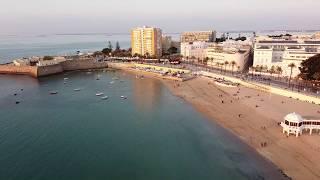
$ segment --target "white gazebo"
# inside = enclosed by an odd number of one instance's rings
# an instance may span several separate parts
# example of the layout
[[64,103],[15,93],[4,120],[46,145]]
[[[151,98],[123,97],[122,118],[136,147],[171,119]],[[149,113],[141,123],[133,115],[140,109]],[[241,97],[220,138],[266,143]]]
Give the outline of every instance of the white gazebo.
[[287,133],[288,137],[291,134],[296,135],[297,138],[300,135],[302,135],[303,127],[303,123],[304,119],[298,114],[294,112],[289,114],[284,117],[284,122],[281,122],[281,126],[283,127],[283,133]]

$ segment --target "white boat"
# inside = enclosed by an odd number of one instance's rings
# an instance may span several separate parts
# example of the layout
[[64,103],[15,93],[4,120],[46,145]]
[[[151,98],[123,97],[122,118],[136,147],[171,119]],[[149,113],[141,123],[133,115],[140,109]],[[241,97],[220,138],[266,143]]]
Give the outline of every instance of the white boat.
[[64,80],[68,80],[70,78],[64,78]]
[[58,92],[56,91],[50,91],[50,94],[53,95],[58,94]]
[[100,98],[103,100],[106,100],[110,97],[107,96],[105,96]]
[[73,90],[75,91],[80,91],[82,89],[78,88],[76,89]]
[[127,99],[127,96],[121,96],[122,99]]
[[96,96],[100,96],[104,95],[104,93],[96,93]]
[[114,84],[114,81],[111,81],[110,84]]

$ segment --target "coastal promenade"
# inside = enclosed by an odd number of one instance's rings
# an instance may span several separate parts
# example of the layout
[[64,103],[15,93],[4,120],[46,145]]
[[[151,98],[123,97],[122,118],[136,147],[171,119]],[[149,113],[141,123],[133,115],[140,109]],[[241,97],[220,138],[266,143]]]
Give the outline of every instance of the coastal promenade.
[[234,82],[235,83],[239,83],[244,86],[250,88],[257,89],[255,90],[263,91],[267,93],[271,93],[275,94],[294,99],[301,101],[304,101],[309,103],[316,104],[320,105],[320,98],[313,96],[311,96],[304,94],[288,90],[279,88],[272,86],[255,82],[248,81],[241,79],[237,78],[214,73],[205,71],[198,71],[197,74],[200,75],[204,76],[209,77],[219,78]]

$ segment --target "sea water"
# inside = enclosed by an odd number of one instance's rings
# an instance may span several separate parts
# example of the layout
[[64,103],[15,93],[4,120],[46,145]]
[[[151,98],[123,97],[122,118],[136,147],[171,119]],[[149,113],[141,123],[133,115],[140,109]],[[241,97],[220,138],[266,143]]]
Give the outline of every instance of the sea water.
[[[178,180],[247,179],[282,179],[281,174],[271,163],[267,161],[233,135],[222,128],[213,121],[207,119],[194,109],[191,105],[180,98],[172,95],[168,89],[158,80],[146,78],[138,79],[133,75],[120,71],[104,70],[90,72],[82,71],[73,72],[36,79],[26,76],[18,76],[0,75],[0,179],[10,180],[31,179],[72,179],[79,180],[83,179],[160,180]],[[101,92],[110,98],[103,100],[95,94]],[[58,91],[57,95],[50,95],[50,91]],[[120,98],[125,95],[127,99]]]

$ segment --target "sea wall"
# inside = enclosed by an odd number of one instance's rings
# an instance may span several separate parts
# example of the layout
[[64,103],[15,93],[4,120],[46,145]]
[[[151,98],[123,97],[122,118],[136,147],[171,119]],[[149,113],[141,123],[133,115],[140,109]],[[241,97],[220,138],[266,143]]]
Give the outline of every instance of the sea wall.
[[45,66],[16,66],[12,64],[6,65],[0,65],[0,74],[22,74],[29,75],[35,77],[47,76],[50,75],[64,72],[65,71],[81,70],[90,69],[106,68],[109,65],[105,62],[98,62],[92,59],[87,58],[89,59],[71,60],[65,61],[60,63],[60,64]]
[[231,82],[239,83],[244,86],[250,88],[256,89],[262,91],[279,95],[283,96],[288,97],[302,101],[306,101],[310,103],[319,104],[320,106],[320,98],[314,97],[315,96],[310,96],[300,93],[287,90],[259,83],[256,83],[244,81],[240,79],[231,77],[225,76],[218,74],[208,72],[204,71],[200,71],[199,74],[206,76],[219,78],[223,78],[226,80],[233,81]]
[[31,66],[15,66],[12,64],[8,64],[10,65],[0,65],[0,74],[18,74],[29,75],[35,77],[39,76],[38,75],[37,71],[37,67]]
[[38,72],[38,76],[36,77],[46,76],[60,73],[64,71],[61,65],[60,64],[56,64],[56,65],[43,66],[37,67]]
[[109,68],[118,69],[122,70],[120,69],[125,69],[134,67],[134,64],[132,63],[118,63],[114,62],[116,63],[112,62],[109,62],[108,65]]
[[92,59],[82,59],[80,60],[71,60],[65,61],[61,63],[60,63],[64,71],[82,70],[89,69],[93,69],[106,68],[108,67],[108,63],[106,62],[98,62]]

